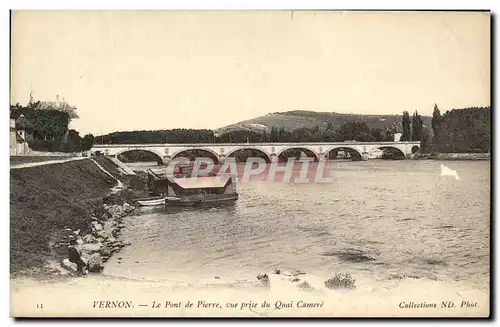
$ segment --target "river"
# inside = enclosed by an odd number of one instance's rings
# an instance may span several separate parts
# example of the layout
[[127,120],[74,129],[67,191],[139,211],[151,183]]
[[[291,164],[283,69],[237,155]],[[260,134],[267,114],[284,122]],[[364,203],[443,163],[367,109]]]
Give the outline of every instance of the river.
[[[360,162],[340,161],[329,162],[327,168],[334,181],[330,184],[294,184],[256,180],[237,185],[240,198],[234,206],[204,210],[184,210],[180,212],[167,212],[163,209],[141,208],[136,215],[127,217],[121,237],[132,245],[124,248],[107,262],[104,274],[119,277],[149,280],[199,280],[219,278],[223,279],[254,279],[258,273],[272,271],[276,268],[291,270],[299,269],[326,278],[337,272],[348,272],[355,278],[358,285],[363,284],[386,286],[405,278],[466,283],[472,287],[484,290],[489,289],[490,217],[490,161],[420,161],[412,160],[394,161],[373,160]],[[440,176],[440,167],[442,163],[457,171],[461,180]]]

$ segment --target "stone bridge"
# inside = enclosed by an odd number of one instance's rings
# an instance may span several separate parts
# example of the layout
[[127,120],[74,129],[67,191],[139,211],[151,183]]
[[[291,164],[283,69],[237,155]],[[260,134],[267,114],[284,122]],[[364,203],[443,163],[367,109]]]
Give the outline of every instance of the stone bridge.
[[303,153],[317,160],[329,157],[330,152],[338,153],[340,150],[344,153],[349,153],[351,158],[358,159],[379,158],[387,150],[391,150],[397,152],[402,156],[408,158],[420,148],[420,141],[398,142],[358,142],[352,141],[347,142],[307,143],[243,143],[219,144],[215,143],[197,144],[94,144],[90,152],[91,155],[100,155],[117,156],[126,152],[140,150],[147,151],[155,154],[165,164],[177,157],[186,156],[188,150],[201,150],[210,156],[209,154],[213,155],[219,162],[223,162],[226,158],[234,154],[239,150],[245,150],[250,149],[260,153],[270,160],[274,157],[280,156],[284,151],[293,149],[302,150]]

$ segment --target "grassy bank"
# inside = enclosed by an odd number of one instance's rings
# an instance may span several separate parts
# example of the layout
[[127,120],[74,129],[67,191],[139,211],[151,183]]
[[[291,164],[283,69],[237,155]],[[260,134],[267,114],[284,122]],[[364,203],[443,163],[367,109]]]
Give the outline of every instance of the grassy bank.
[[[89,159],[13,170],[10,171],[10,215],[11,271],[14,274],[24,270],[42,267],[45,262],[50,259],[58,260],[67,255],[67,247],[56,247],[57,243],[65,229],[78,230],[83,234],[89,231],[91,215],[100,209],[105,201],[111,202],[118,197],[125,196],[121,194],[109,197],[110,188],[116,186],[116,180],[105,173]],[[119,177],[119,172],[111,161],[105,158],[95,159],[115,177]]]

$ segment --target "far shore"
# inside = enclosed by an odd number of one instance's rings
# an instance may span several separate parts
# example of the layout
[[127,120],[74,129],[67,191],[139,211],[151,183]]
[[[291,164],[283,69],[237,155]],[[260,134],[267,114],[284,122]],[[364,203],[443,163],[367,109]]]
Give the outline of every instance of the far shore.
[[417,154],[411,159],[418,160],[491,160],[491,153],[439,153],[435,154]]

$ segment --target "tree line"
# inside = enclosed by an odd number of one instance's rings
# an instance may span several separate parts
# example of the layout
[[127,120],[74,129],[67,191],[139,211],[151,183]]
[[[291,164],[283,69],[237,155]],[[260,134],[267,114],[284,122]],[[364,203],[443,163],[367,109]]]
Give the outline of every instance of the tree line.
[[435,103],[431,122],[431,126],[424,126],[421,116],[415,111],[411,119],[407,111],[403,111],[401,141],[421,141],[421,153],[485,153],[490,152],[491,132],[491,111],[490,107],[475,107],[460,109],[453,109],[442,115],[437,105]]
[[338,142],[355,140],[356,141],[392,141],[394,137],[394,130],[370,129],[366,123],[362,122],[348,122],[341,125],[339,129],[335,130],[330,123],[324,128],[317,126],[313,128],[300,127],[291,131],[286,130],[282,127],[272,126],[269,132],[239,131],[233,131],[219,135],[215,134],[212,130],[180,129],[153,131],[140,131],[118,132],[96,137],[95,144],[134,144],[169,143],[173,144],[192,143],[270,143],[282,142]]
[[10,119],[17,119],[22,115],[31,123],[26,126],[26,132],[31,133],[33,140],[48,140],[53,141],[62,140],[68,129],[68,124],[70,119],[68,113],[56,110],[36,110],[35,107],[38,103],[24,107],[18,104],[10,107]]
[[219,135],[208,129],[178,129],[154,131],[140,131],[118,132],[96,137],[94,141],[97,144],[126,144],[169,143],[173,144],[190,143],[263,143],[314,142],[342,142],[347,141],[370,142],[381,142],[394,141],[395,133],[401,133],[400,141],[421,141],[421,153],[441,152],[490,152],[490,107],[455,109],[446,112],[443,116],[439,113],[439,108],[435,104],[431,126],[424,125],[422,117],[416,110],[410,117],[409,111],[403,111],[402,123],[385,129],[371,128],[364,122],[359,121],[345,122],[336,130],[330,122],[323,126],[316,126],[312,128],[300,127],[290,131],[282,127],[273,126],[268,131],[260,132],[244,130],[232,131]]
[[487,153],[491,151],[491,111],[490,107],[473,107],[462,109],[454,109],[450,111],[446,111],[444,115],[441,114],[437,105],[435,103],[432,120],[432,128],[433,134],[431,143],[428,149],[432,152],[449,153]]
[[138,131],[129,131],[112,133],[101,136],[97,136],[95,139],[95,144],[155,144],[172,143],[176,144],[185,143],[213,143],[214,137],[214,133],[212,130],[204,129],[174,129],[170,130],[164,130],[148,131],[144,130]]
[[27,123],[22,127],[30,137],[27,141],[31,149],[38,151],[61,152],[77,152],[90,150],[94,142],[94,138],[92,134],[87,134],[82,138],[76,130],[72,129],[68,129],[70,118],[67,112],[57,110],[37,109],[39,101],[35,102],[30,102],[27,106],[23,106],[18,103],[10,106],[10,118],[16,120],[22,115],[27,119]]

